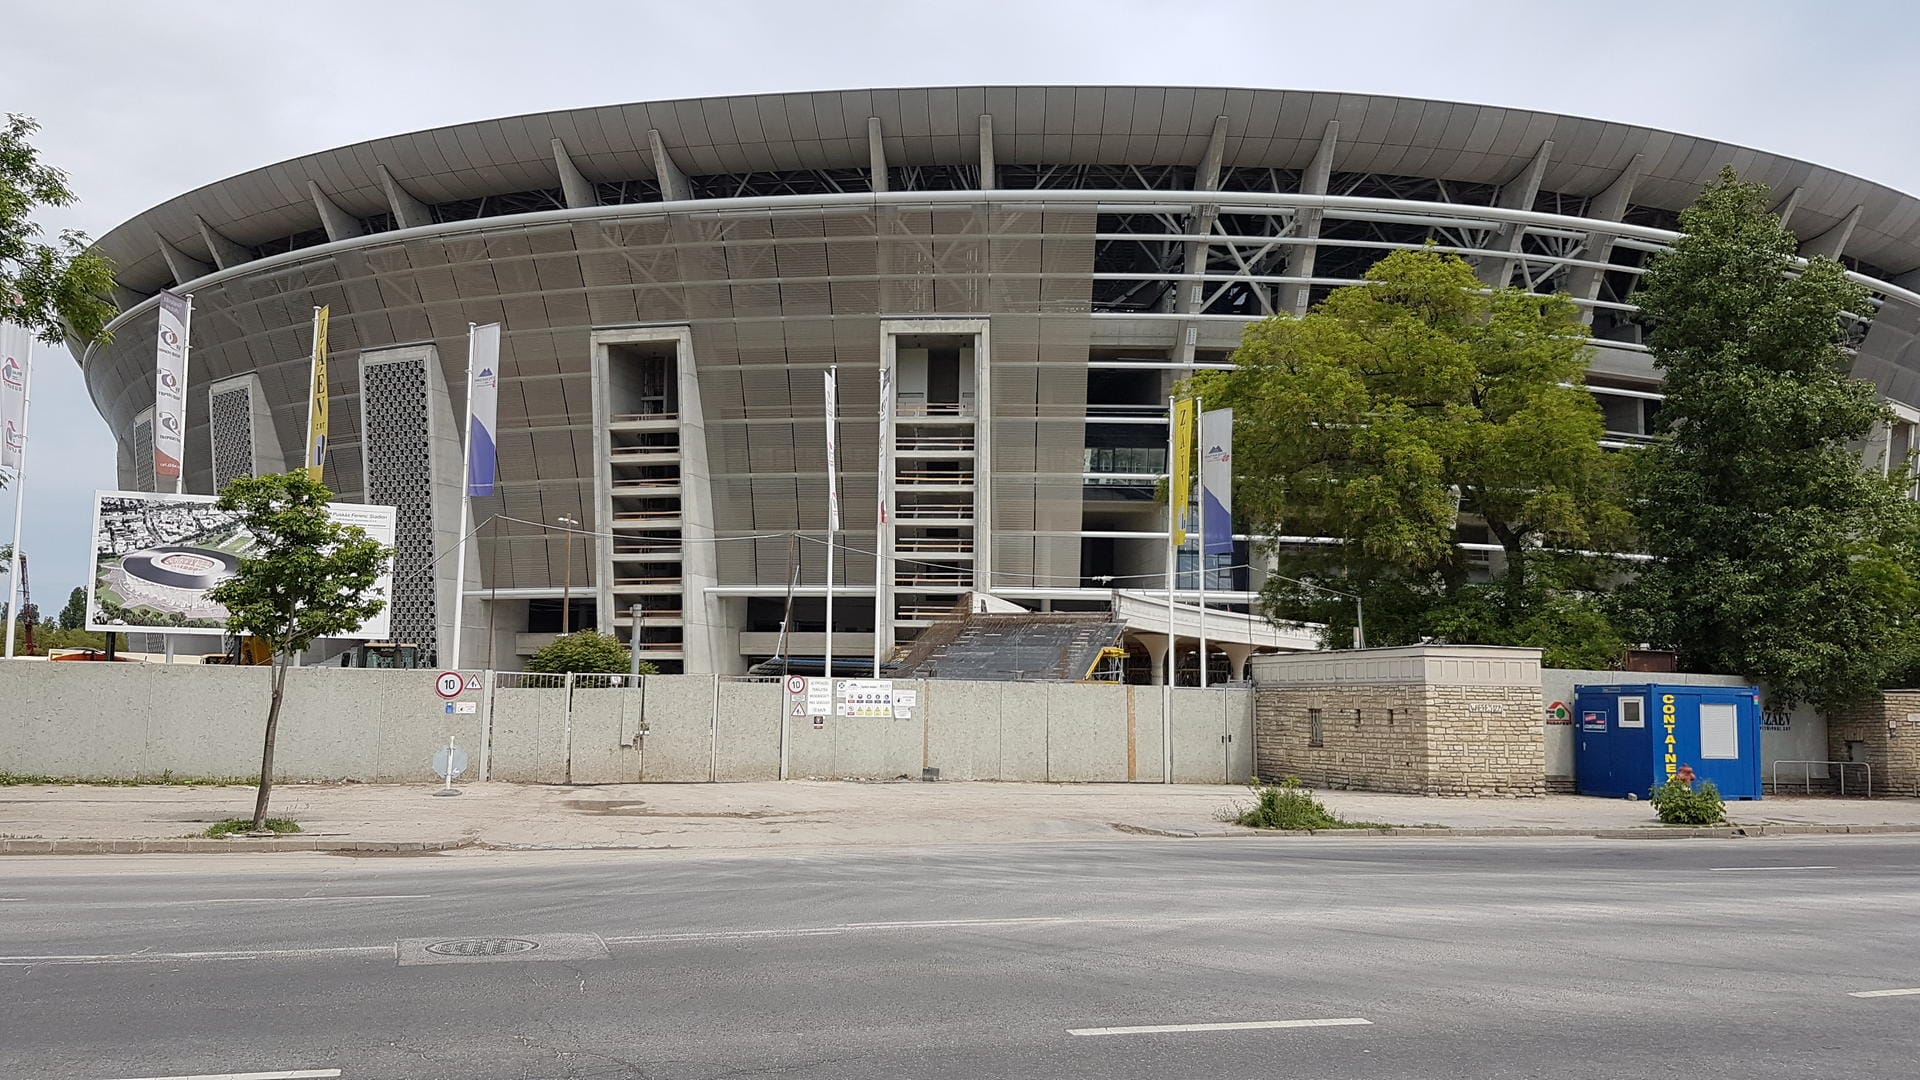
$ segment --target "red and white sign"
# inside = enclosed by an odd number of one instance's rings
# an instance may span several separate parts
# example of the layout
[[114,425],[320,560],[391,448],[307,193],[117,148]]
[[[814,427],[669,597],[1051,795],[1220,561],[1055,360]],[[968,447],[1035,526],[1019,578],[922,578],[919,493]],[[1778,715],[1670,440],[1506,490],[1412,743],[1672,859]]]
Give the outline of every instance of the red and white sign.
[[443,698],[453,698],[458,696],[466,689],[466,680],[458,671],[444,671],[437,676],[436,691]]

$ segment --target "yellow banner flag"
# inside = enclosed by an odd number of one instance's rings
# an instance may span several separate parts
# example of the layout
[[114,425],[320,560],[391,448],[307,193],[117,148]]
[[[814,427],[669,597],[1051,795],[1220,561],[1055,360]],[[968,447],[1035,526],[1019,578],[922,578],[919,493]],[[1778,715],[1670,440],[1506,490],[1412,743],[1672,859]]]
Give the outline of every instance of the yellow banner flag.
[[329,402],[327,369],[329,306],[315,308],[313,327],[313,342],[309,421],[307,437],[305,466],[310,479],[321,481],[324,468],[328,425]]
[[1173,461],[1170,468],[1169,508],[1173,525],[1173,542],[1176,547],[1185,545],[1192,488],[1196,431],[1196,415],[1194,399],[1179,399],[1174,403],[1173,424]]

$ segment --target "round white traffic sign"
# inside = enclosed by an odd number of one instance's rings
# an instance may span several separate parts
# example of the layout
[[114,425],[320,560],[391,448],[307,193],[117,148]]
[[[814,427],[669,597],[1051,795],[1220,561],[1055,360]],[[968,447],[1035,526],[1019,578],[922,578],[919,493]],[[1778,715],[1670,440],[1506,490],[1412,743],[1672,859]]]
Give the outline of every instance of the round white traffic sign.
[[439,674],[436,683],[436,691],[442,698],[453,698],[459,696],[465,688],[465,680],[459,672],[453,671],[445,671]]
[[468,764],[469,758],[466,750],[456,747],[451,746],[438,749],[433,758],[432,765],[434,773],[450,781],[464,772]]
[[786,687],[788,694],[799,695],[804,693],[806,689],[806,681],[803,676],[791,675],[786,679]]

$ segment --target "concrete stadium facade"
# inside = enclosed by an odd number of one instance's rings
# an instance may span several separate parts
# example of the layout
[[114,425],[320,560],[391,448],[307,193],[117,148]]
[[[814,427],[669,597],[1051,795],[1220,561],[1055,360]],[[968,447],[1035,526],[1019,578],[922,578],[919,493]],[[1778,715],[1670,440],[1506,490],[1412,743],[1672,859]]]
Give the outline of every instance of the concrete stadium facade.
[[[572,622],[630,636],[638,603],[643,653],[670,671],[733,673],[774,652],[791,602],[790,654],[819,657],[824,645],[826,482],[822,371],[838,366],[846,546],[836,564],[836,651],[845,658],[884,653],[975,589],[1038,610],[1128,610],[1142,673],[1167,647],[1165,608],[1155,636],[1146,597],[1165,586],[1165,519],[1152,490],[1164,467],[1168,389],[1194,368],[1225,363],[1248,321],[1305,308],[1391,251],[1433,242],[1471,259],[1484,281],[1571,294],[1595,329],[1589,379],[1617,443],[1644,439],[1660,383],[1631,320],[1633,287],[1648,256],[1673,239],[1678,214],[1725,164],[1772,186],[1805,254],[1840,258],[1876,295],[1856,325],[1857,374],[1876,382],[1903,418],[1875,452],[1901,461],[1920,422],[1920,199],[1796,159],[1669,132],[1522,110],[1356,94],[1164,87],[969,87],[782,94],[606,106],[485,121],[375,140],[271,165],[179,196],[116,228],[98,243],[119,269],[113,343],[76,348],[95,406],[118,435],[121,485],[150,490],[155,292],[167,287],[194,295],[186,490],[208,493],[235,476],[297,466],[305,427],[309,309],[331,305],[333,410],[326,479],[343,497],[399,508],[394,636],[445,653],[460,587],[467,594],[464,656],[436,661],[508,668],[560,627],[560,598],[573,597]],[[503,324],[498,490],[459,519],[460,435],[467,324]],[[1308,648],[1311,636],[1216,609],[1207,614],[1236,674],[1249,648]],[[1211,596],[1243,611],[1261,581],[1245,544],[1207,570]],[[476,527],[465,582],[453,581],[452,545]],[[886,371],[897,421],[881,444],[881,372]],[[563,517],[582,522],[574,543],[552,525]],[[1178,586],[1199,584],[1191,554]],[[1197,639],[1176,619],[1176,648]]]

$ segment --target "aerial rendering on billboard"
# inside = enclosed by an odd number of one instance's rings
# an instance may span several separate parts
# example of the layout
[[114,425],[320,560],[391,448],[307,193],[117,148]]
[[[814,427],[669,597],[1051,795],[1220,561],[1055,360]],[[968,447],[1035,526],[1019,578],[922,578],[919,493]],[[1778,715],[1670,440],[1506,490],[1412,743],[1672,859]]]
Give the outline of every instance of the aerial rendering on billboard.
[[[236,572],[253,544],[237,513],[220,509],[214,496],[164,493],[112,491],[96,493],[92,571],[88,582],[88,630],[223,635],[227,611],[206,594]],[[371,539],[391,547],[395,534],[395,511],[393,507],[337,503],[328,505],[334,521],[363,528]],[[389,609],[385,609],[347,638],[378,639],[388,636]],[[391,600],[391,577],[385,574],[375,582],[374,593]]]

